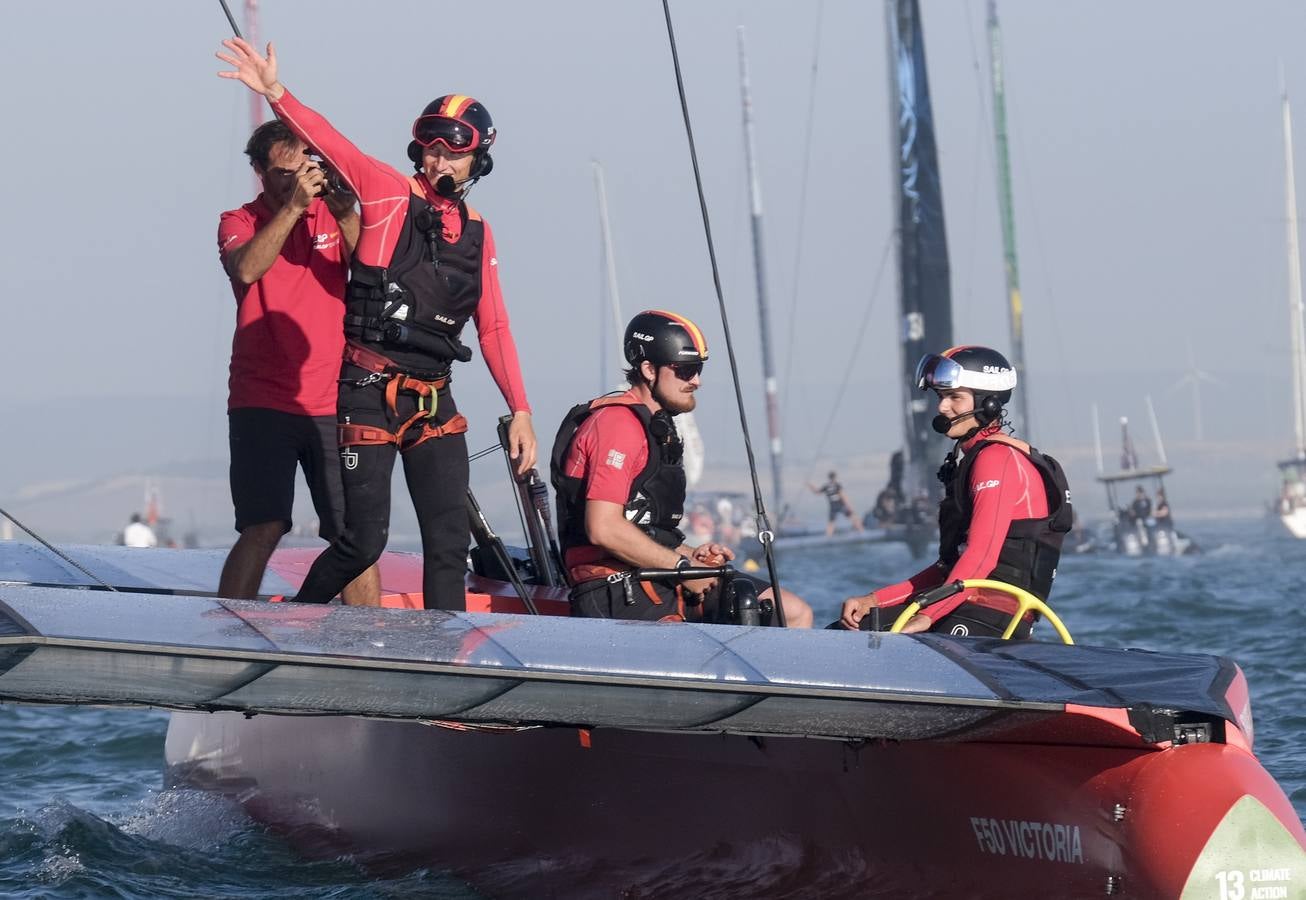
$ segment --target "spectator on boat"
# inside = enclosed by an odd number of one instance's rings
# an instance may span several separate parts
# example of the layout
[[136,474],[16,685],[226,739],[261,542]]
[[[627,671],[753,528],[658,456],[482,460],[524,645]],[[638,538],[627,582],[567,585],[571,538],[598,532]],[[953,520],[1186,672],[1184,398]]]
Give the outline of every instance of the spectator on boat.
[[466,422],[450,393],[449,374],[453,361],[469,361],[472,352],[458,340],[468,319],[475,321],[481,351],[513,417],[508,432],[510,453],[521,475],[534,466],[536,443],[514,342],[499,285],[495,245],[488,223],[466,203],[466,192],[493,168],[489,152],[497,133],[487,109],[471,97],[455,93],[437,98],[417,116],[407,154],[417,173],[411,177],[360,151],[317,113],[305,106],[279,82],[276,55],[270,43],[265,57],[243,40],[231,39],[217,56],[234,68],[219,75],[238,80],[265,97],[295,135],[316,149],[360,201],[360,232],[345,300],[345,344],[337,406],[346,508],[344,531],[315,562],[294,600],[325,603],[381,556],[389,536],[391,472],[400,453],[423,539],[423,594],[426,608],[465,609],[464,574],[468,543]]
[[1153,510],[1151,501],[1148,497],[1145,489],[1141,484],[1136,487],[1135,495],[1130,507],[1130,512],[1132,517],[1135,522],[1141,522],[1145,523],[1152,515]]
[[[1050,594],[1063,539],[1073,522],[1069,490],[1059,463],[1003,430],[1006,425],[1005,408],[1017,383],[1017,374],[1003,355],[986,347],[964,346],[923,357],[917,368],[917,387],[937,393],[939,414],[934,421],[935,429],[958,442],[939,472],[947,490],[940,509],[940,556],[934,564],[903,582],[845,600],[840,623],[849,630],[871,625],[870,612],[877,607],[890,609],[880,621],[881,629],[890,629],[903,605],[922,592],[950,582],[971,579],[993,579],[1020,587],[1044,600]],[[909,619],[902,630],[907,633],[929,631],[972,636],[1001,636],[1015,611],[1017,601],[1008,594],[986,589],[968,589],[928,606]],[[1028,637],[1034,616],[1026,613],[1013,636]]]
[[[343,337],[344,294],[350,256],[359,228],[354,196],[344,190],[329,190],[323,167],[314,160],[307,145],[283,123],[274,119],[255,128],[244,150],[264,189],[253,201],[221,215],[218,232],[219,257],[230,280],[237,306],[229,379],[230,486],[239,536],[224,564],[219,585],[220,597],[255,598],[271,554],[292,526],[296,467],[302,468],[320,525],[317,534],[330,542],[340,535],[344,520],[344,495],[336,432],[336,396]],[[345,603],[376,606],[380,597],[376,570],[372,566],[343,590]]]
[[891,485],[882,489],[877,496],[872,512],[872,517],[875,523],[881,525],[888,525],[896,522],[900,513],[902,499],[898,491]]
[[132,513],[128,525],[124,527],[121,537],[121,543],[127,547],[144,548],[153,548],[158,546],[158,539],[153,529],[144,521],[139,513]]
[[[607,576],[637,568],[675,568],[691,566],[721,566],[735,557],[731,548],[717,542],[688,546],[680,529],[686,490],[683,450],[673,416],[695,409],[703,362],[709,357],[705,339],[696,325],[684,317],[666,311],[645,311],[634,317],[626,327],[624,344],[629,390],[580,404],[566,414],[555,441],[551,463],[553,484],[557,493],[560,538],[572,588],[571,609],[574,616],[631,619],[716,621],[718,613],[717,579],[688,581],[681,584],[643,582],[628,594],[625,583],[609,581]],[[811,608],[795,595],[783,591],[784,613],[789,627],[811,627]],[[760,598],[771,597],[769,585],[758,583]]]
[[1155,524],[1152,520],[1152,505],[1143,486],[1137,485],[1134,498],[1129,508],[1129,515],[1140,540],[1144,546],[1149,546],[1152,542],[1152,531]]
[[1156,495],[1156,502],[1152,512],[1156,529],[1173,532],[1174,528],[1172,516],[1164,488],[1158,488]]
[[861,522],[854,514],[852,508],[839,482],[835,471],[830,471],[826,482],[819,486],[808,483],[809,490],[815,493],[823,494],[826,498],[828,503],[828,519],[825,533],[827,537],[833,536],[837,518],[841,515],[847,516],[855,530],[860,532],[864,529]]

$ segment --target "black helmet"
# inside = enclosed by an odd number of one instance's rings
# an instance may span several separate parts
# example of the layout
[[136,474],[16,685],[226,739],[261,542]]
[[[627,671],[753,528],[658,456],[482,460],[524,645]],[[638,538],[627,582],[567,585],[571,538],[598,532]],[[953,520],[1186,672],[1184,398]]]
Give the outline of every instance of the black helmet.
[[708,351],[705,339],[699,328],[688,319],[674,313],[660,310],[647,310],[635,316],[627,325],[623,345],[625,357],[630,365],[638,367],[645,359],[658,366],[680,363],[702,363],[708,359]]
[[413,125],[413,139],[408,148],[409,159],[420,167],[423,148],[439,142],[454,151],[475,150],[471,175],[473,179],[489,174],[494,164],[488,152],[498,134],[488,110],[479,102],[470,96],[453,94],[439,97],[426,106]]
[[918,363],[915,376],[918,388],[924,390],[970,389],[974,395],[977,418],[982,425],[999,419],[1003,408],[1010,400],[1013,390],[1017,383],[1017,373],[1006,358],[997,351],[986,347],[971,345],[951,348],[940,354],[926,354]]

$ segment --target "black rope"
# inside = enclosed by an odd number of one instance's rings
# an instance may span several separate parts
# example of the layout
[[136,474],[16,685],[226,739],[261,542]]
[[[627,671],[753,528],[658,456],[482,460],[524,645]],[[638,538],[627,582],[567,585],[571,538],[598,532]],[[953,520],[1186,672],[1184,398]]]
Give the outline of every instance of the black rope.
[[231,26],[236,38],[243,39],[243,36],[237,23],[226,1],[227,0],[219,0],[223,10]]
[[12,522],[38,542],[57,556],[96,582],[110,591],[118,592],[116,588],[104,581],[30,529],[1,507],[0,514]]
[[497,443],[488,447],[469,456],[469,462],[474,462],[491,454],[501,449],[501,445]]
[[699,163],[693,133],[668,0],[662,0],[678,92],[689,148],[715,288],[731,371],[753,490],[757,520],[758,536],[763,548],[774,596],[776,619],[781,627],[786,625],[772,546],[774,539],[764,506],[745,410],[738,370],[723,293]]

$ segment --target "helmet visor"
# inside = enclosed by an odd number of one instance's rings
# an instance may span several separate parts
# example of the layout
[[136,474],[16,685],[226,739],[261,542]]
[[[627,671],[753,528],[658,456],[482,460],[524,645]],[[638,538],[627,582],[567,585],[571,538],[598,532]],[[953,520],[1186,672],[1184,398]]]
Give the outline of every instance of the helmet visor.
[[935,354],[926,354],[918,363],[915,376],[916,386],[922,390],[947,390],[961,387],[964,369],[952,359]]
[[460,120],[438,115],[421,116],[414,122],[413,139],[424,148],[429,148],[438,143],[443,145],[452,152],[461,153],[474,149],[480,143],[480,134],[475,128]]

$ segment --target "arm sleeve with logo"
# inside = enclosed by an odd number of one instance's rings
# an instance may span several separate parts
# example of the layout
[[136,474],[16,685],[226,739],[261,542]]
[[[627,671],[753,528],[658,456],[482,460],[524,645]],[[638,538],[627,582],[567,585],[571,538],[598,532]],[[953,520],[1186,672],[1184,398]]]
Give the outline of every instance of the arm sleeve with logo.
[[360,216],[360,233],[355,254],[360,263],[375,266],[386,266],[391,259],[399,237],[411,191],[408,177],[392,167],[365,154],[342,135],[320,114],[303,104],[287,88],[279,100],[270,104],[274,112],[298,137],[315,150],[339,173],[359,198]]
[[496,247],[488,222],[482,221],[484,232],[484,245],[482,249],[481,275],[482,291],[474,316],[480,347],[490,372],[512,412],[530,412],[520,368],[519,360],[500,286]]
[[[252,239],[256,232],[255,219],[244,207],[222,213],[220,219],[217,240],[220,261],[225,271],[231,253]],[[240,288],[248,288],[245,284]],[[234,279],[233,287],[237,286]],[[238,295],[243,295],[244,289]]]

